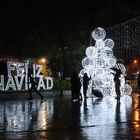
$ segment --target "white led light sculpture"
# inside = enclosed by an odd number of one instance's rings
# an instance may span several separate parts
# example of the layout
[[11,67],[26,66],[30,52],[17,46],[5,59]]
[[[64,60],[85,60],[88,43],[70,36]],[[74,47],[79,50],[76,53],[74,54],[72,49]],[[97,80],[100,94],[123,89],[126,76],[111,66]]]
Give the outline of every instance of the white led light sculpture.
[[[124,65],[120,63],[117,63],[117,60],[113,53],[114,42],[113,40],[108,38],[106,39],[105,40],[106,34],[106,33],[104,29],[99,27],[92,32],[92,36],[95,41],[95,46],[88,46],[85,52],[86,53],[86,57],[82,60],[82,64],[83,68],[80,72],[79,75],[81,77],[81,81],[82,83],[82,78],[85,72],[91,79],[88,88],[88,92],[92,92],[92,89],[98,90],[102,92],[103,96],[116,96],[114,80],[114,76],[110,73],[114,73],[116,72],[110,69],[110,68],[114,67],[115,68],[120,69],[122,73],[120,78],[121,82],[121,88],[120,86],[121,95],[130,95],[132,91],[132,89],[129,84],[125,84],[125,80],[124,78],[126,70]],[[81,93],[83,88],[83,86],[81,89]]]

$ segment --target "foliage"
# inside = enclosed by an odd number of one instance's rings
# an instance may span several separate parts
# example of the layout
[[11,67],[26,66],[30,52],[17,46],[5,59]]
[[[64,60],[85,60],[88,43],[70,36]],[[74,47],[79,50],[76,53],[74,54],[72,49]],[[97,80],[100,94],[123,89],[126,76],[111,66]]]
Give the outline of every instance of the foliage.
[[62,79],[62,81],[61,80],[60,78],[56,78],[52,79],[54,80],[54,85],[53,90],[61,90],[61,84],[60,86],[61,82],[62,82],[62,90],[70,90],[71,88],[71,84],[69,79]]

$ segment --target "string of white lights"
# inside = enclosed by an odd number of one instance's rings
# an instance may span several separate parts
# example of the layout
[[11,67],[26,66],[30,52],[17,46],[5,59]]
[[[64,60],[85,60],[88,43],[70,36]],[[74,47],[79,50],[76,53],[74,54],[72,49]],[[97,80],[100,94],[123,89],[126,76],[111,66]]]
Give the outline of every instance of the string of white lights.
[[108,38],[106,39],[105,40],[106,34],[106,33],[104,29],[99,27],[92,32],[92,36],[95,41],[95,46],[88,46],[85,52],[86,56],[82,61],[82,65],[83,69],[80,71],[79,75],[81,78],[81,84],[82,82],[82,78],[84,75],[84,73],[87,73],[88,76],[91,77],[90,83],[88,87],[88,92],[91,93],[93,89],[98,90],[101,92],[102,92],[103,96],[116,96],[115,90],[114,77],[111,73],[116,72],[110,69],[110,68],[114,67],[115,68],[120,69],[122,73],[120,78],[121,82],[121,88],[120,86],[121,95],[130,95],[132,91],[132,90],[131,86],[125,83],[125,78],[124,78],[126,70],[124,65],[120,63],[117,63],[117,60],[113,53],[114,42],[113,40]]

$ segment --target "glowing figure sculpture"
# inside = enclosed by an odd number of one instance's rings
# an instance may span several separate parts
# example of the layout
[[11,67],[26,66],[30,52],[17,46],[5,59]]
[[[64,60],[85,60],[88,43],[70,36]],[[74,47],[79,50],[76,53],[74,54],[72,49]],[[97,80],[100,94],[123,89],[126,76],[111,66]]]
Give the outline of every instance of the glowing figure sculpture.
[[[104,29],[99,27],[92,32],[92,36],[95,41],[95,46],[89,46],[86,50],[85,52],[86,56],[82,61],[82,65],[83,69],[81,70],[79,74],[82,80],[84,73],[87,73],[89,77],[91,77],[90,83],[88,87],[88,92],[92,93],[92,89],[98,90],[102,92],[103,96],[116,96],[115,90],[114,77],[111,73],[115,73],[116,72],[110,69],[110,68],[114,67],[115,68],[120,69],[122,73],[120,78],[121,82],[121,88],[120,86],[121,95],[130,95],[132,91],[131,87],[127,84],[125,84],[125,80],[124,78],[126,70],[124,65],[120,63],[116,63],[117,61],[117,60],[113,53],[114,42],[113,40],[108,38],[106,39],[105,40],[106,34],[106,33]],[[82,89],[81,87],[81,91],[82,93]]]

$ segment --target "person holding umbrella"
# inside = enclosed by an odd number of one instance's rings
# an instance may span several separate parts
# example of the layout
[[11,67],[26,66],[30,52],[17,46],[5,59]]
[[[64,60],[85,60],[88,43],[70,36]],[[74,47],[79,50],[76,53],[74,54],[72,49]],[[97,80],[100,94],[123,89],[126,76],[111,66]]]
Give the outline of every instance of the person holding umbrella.
[[114,71],[116,72],[111,74],[115,75],[114,76],[115,88],[115,89],[117,96],[115,99],[120,100],[120,94],[121,96],[120,87],[121,84],[120,77],[122,73],[120,69],[114,68],[109,68]]

